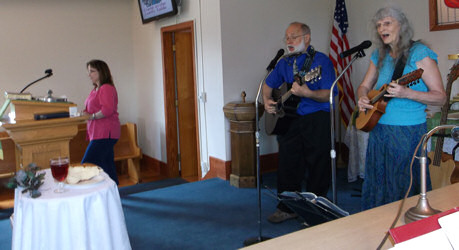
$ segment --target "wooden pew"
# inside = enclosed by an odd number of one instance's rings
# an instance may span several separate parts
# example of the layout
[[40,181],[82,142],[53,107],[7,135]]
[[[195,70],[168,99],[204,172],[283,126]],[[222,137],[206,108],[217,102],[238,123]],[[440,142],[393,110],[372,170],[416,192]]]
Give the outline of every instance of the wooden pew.
[[[141,182],[140,169],[140,160],[142,157],[141,149],[138,147],[137,136],[137,131],[136,124],[132,123],[127,123],[122,125],[121,126],[121,135],[119,140],[115,145],[114,150],[115,158],[115,162],[121,161],[123,165],[127,163],[129,179],[135,183]],[[86,123],[79,126],[77,135],[70,141],[70,159],[71,163],[79,163],[82,159],[89,141],[86,140]]]
[[15,145],[14,141],[10,138],[7,132],[3,131],[4,132],[0,132],[0,141],[2,145],[3,155],[4,159],[0,161],[0,178],[13,177],[16,171],[16,158]]
[[[138,146],[136,124],[132,123],[126,123],[121,126],[121,137],[115,145],[114,151],[115,155],[115,161],[123,164],[127,164],[129,179],[135,183],[141,182],[140,169],[140,160],[142,156],[141,150]],[[2,144],[4,159],[0,161],[0,178],[4,178],[14,176],[16,169],[16,162],[15,143],[6,132],[0,132],[0,140]],[[77,135],[70,141],[70,163],[80,163],[83,157],[89,141],[86,140],[86,124],[79,125],[79,126]],[[42,167],[46,168],[49,166],[44,166]]]

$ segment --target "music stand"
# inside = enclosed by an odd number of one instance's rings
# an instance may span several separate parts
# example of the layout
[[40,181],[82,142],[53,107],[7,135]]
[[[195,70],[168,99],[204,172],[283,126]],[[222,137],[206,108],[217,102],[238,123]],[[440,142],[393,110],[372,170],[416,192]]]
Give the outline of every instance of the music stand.
[[278,200],[282,202],[286,205],[293,211],[297,214],[305,221],[307,225],[312,226],[327,222],[336,219],[344,217],[349,215],[348,212],[340,208],[331,202],[327,199],[323,197],[317,196],[313,193],[307,192],[294,192],[286,191],[278,195]]

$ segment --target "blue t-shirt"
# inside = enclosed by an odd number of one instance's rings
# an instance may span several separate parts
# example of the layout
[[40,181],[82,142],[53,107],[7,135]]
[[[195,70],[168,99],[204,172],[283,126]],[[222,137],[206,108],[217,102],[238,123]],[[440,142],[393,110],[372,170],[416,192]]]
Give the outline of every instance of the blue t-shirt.
[[[385,112],[380,119],[378,123],[389,125],[396,125],[403,126],[420,124],[426,122],[426,115],[425,110],[427,105],[413,100],[402,98],[392,98],[388,103]],[[420,61],[426,57],[429,57],[437,62],[437,54],[430,49],[425,45],[419,42],[415,42],[410,49],[410,53],[403,71],[403,75],[407,74],[417,69],[416,62]],[[379,76],[375,88],[380,89],[385,84],[390,83],[395,67],[395,63],[392,57],[388,54],[386,54],[382,62],[382,66],[379,70]],[[418,83],[410,87],[411,89],[423,92],[427,92],[428,88],[421,78]],[[377,49],[372,54],[371,59],[374,64],[377,65],[379,54]]]
[[[330,89],[336,77],[333,65],[330,59],[323,53],[316,51],[313,61],[311,65],[311,69],[321,66],[322,67],[320,80],[313,82],[304,82],[311,90]],[[293,65],[296,57],[286,57],[279,61],[274,69],[266,79],[266,84],[272,88],[278,88],[285,82],[290,84],[294,82]],[[309,98],[302,98],[296,111],[300,115],[304,115],[320,111],[330,111],[330,106],[329,102],[318,102]],[[301,70],[307,56],[306,54],[302,54],[296,58],[297,69]],[[334,95],[336,95],[338,91],[335,85],[334,91]],[[308,51],[312,47],[308,46]]]

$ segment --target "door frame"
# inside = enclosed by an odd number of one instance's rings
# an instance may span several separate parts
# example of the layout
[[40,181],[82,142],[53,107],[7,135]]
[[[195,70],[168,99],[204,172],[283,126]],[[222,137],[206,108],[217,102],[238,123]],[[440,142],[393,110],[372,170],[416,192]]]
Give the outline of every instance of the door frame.
[[198,102],[196,78],[196,66],[195,43],[195,38],[194,21],[189,21],[178,24],[164,27],[161,28],[162,59],[163,67],[163,85],[164,97],[166,144],[167,158],[166,171],[164,174],[169,177],[179,177],[179,161],[177,158],[179,145],[178,144],[177,124],[175,102],[175,87],[171,88],[168,86],[174,85],[174,72],[166,70],[173,62],[172,43],[171,34],[177,31],[189,30],[191,33],[192,56],[193,80],[195,119],[196,137],[196,155],[198,170],[197,169],[198,179],[201,179],[202,172],[200,166],[200,146],[199,127]]

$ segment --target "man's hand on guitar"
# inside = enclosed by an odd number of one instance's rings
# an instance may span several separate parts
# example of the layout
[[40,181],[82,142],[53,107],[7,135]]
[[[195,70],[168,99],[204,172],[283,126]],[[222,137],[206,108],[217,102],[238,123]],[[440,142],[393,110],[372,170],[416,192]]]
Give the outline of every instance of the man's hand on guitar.
[[370,101],[368,97],[369,96],[363,96],[359,98],[358,103],[359,111],[361,112],[365,112],[366,110],[370,110],[374,108],[372,107],[374,106],[370,105]]
[[311,91],[307,85],[308,84],[301,84],[303,85],[298,84],[295,80],[295,82],[293,82],[291,89],[291,93],[299,97],[309,97],[308,95]]
[[269,113],[274,114],[276,113],[276,109],[277,101],[276,103],[273,99],[269,99],[265,101],[264,106],[265,111]]

